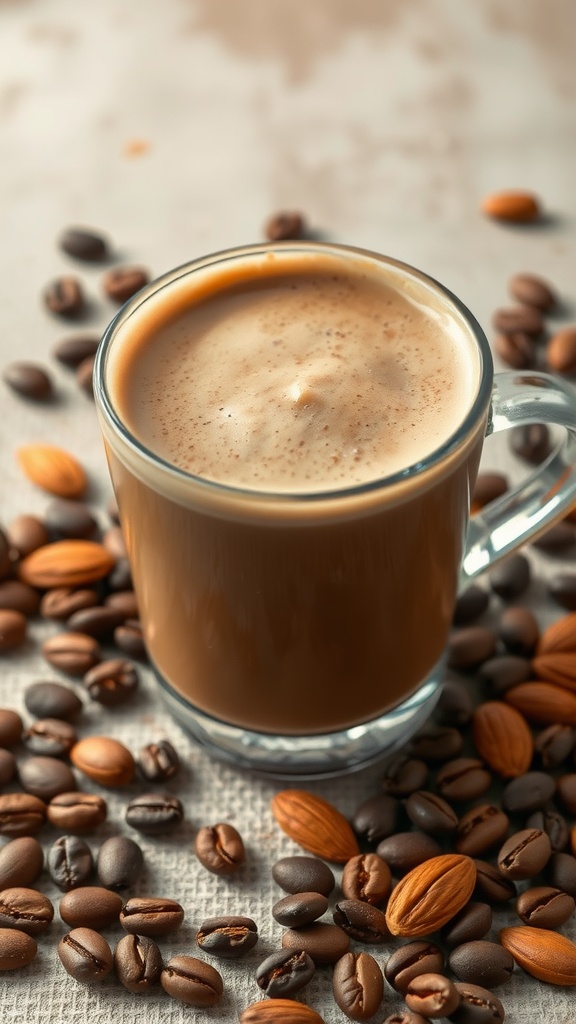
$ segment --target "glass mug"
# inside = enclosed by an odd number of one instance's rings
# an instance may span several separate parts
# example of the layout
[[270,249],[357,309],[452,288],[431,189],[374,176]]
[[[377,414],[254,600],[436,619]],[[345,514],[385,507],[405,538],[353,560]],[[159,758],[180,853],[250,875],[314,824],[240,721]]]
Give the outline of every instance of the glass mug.
[[[511,372],[494,375],[489,345],[475,318],[453,294],[419,271],[387,257],[349,247],[308,241],[242,247],[201,258],[170,272],[143,289],[123,307],[106,330],[95,361],[95,395],[110,470],[128,550],[147,647],[164,698],[178,722],[216,756],[240,766],[286,778],[327,776],[361,768],[395,749],[427,720],[438,697],[457,588],[559,518],[576,500],[576,404],[570,388],[544,374]],[[139,336],[199,300],[197,296],[246,281],[252,286],[273,267],[306,273],[321,261],[346,273],[369,272],[373,281],[402,295],[462,337],[473,385],[464,399],[457,427],[437,449],[385,477],[334,489],[268,490],[209,480],[171,464],[135,436],[119,398],[128,350],[137,365]],[[522,485],[469,520],[470,497],[486,435],[530,421],[559,424],[567,428],[564,444]]]

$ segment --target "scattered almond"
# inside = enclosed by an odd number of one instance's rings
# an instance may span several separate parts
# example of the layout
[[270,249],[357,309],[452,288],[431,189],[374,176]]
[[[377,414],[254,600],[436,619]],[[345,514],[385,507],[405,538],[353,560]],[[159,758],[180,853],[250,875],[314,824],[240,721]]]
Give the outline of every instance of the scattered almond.
[[561,329],[550,338],[547,344],[546,351],[546,357],[548,365],[551,369],[559,373],[568,374],[572,374],[576,373],[576,326],[569,326]]
[[576,611],[559,619],[542,632],[536,651],[536,656],[548,655],[554,653],[576,652]]
[[532,662],[533,669],[538,679],[548,681],[576,692],[576,651],[547,654],[535,657]]
[[505,701],[516,709],[530,721],[541,724],[554,724],[559,722],[569,725],[576,725],[576,694],[553,683],[531,681],[519,684],[507,690],[504,696]]
[[115,563],[113,556],[101,545],[95,542],[75,539],[60,541],[40,547],[23,559],[18,568],[18,573],[21,580],[35,587],[46,589],[57,587],[69,587],[82,586],[96,581],[106,576],[111,570]]
[[488,701],[475,708],[472,725],[474,743],[480,755],[493,770],[505,778],[513,778],[521,775],[529,769],[533,754],[533,737],[527,722],[520,711],[500,701]]
[[551,930],[526,926],[503,928],[499,935],[501,945],[510,952],[517,964],[530,975],[542,981],[559,986],[576,986],[576,945],[563,935]]
[[305,1004],[292,999],[272,998],[259,1001],[252,1004],[242,1011],[239,1018],[240,1024],[324,1024],[323,1018],[314,1010]]
[[485,214],[496,219],[514,222],[527,222],[535,220],[540,214],[540,205],[536,196],[529,192],[517,190],[495,192],[486,196],[482,201],[481,208]]
[[280,791],[271,801],[272,811],[278,823],[285,833],[303,848],[329,861],[343,863],[360,853],[354,832],[346,819],[334,806],[324,799],[304,790],[293,789]]
[[52,494],[65,498],[80,498],[84,493],[87,486],[87,479],[85,471],[75,457],[66,451],[55,446],[44,444],[31,444],[17,449],[17,458],[25,474],[33,483]]
[[386,912],[387,925],[392,934],[410,937],[429,935],[438,930],[462,908],[470,898],[476,883],[476,868],[473,860],[468,856],[456,854],[443,854],[427,860],[413,869],[400,880],[390,897]]

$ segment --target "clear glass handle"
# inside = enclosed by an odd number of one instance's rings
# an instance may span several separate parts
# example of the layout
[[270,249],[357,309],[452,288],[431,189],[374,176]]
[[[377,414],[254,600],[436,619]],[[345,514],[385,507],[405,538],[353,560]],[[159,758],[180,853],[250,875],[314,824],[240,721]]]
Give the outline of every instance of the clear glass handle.
[[522,424],[536,422],[567,427],[566,436],[558,450],[521,485],[486,507],[470,520],[466,541],[466,551],[462,568],[462,584],[484,571],[526,541],[549,527],[576,503],[576,395],[568,385],[543,373],[504,372],[495,375],[492,399],[492,408],[485,436]]

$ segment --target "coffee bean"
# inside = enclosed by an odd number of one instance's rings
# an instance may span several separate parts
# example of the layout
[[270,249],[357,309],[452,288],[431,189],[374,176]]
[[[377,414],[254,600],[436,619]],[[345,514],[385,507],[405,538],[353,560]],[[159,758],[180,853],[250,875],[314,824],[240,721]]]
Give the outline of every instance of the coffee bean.
[[462,750],[464,742],[463,736],[459,730],[450,726],[428,725],[412,737],[407,747],[409,753],[427,762],[441,762],[457,756]]
[[80,363],[75,372],[75,378],[79,389],[84,392],[86,396],[92,399],[94,398],[94,373],[95,357],[89,356]]
[[125,819],[129,826],[146,835],[159,835],[171,832],[181,824],[184,816],[183,805],[178,798],[168,793],[145,793],[133,798],[126,808]]
[[105,600],[105,606],[121,612],[124,617],[124,621],[131,618],[138,618],[139,612],[136,596],[133,590],[127,590],[113,593],[107,596]]
[[36,955],[37,949],[36,941],[29,935],[19,930],[3,928],[0,932],[0,971],[19,969],[30,963]]
[[356,899],[338,900],[333,913],[333,922],[349,936],[359,942],[367,944],[381,944],[390,940],[390,933],[387,925],[385,912],[364,901]]
[[445,962],[443,953],[437,945],[431,942],[418,940],[404,944],[393,952],[388,959],[384,968],[384,975],[389,984],[398,992],[405,993],[411,981],[420,975],[433,973],[437,974],[443,972]]
[[161,953],[156,943],[148,937],[135,935],[127,935],[118,942],[114,952],[114,966],[117,978],[128,991],[138,993],[147,991],[159,982],[163,965]]
[[531,542],[533,546],[549,554],[554,554],[563,553],[574,547],[576,543],[576,536],[573,525],[565,521],[561,521],[556,524]]
[[258,967],[256,973],[256,980],[259,987],[271,998],[279,997],[290,998],[302,989],[312,978],[315,972],[315,964],[309,955],[303,951],[284,949],[271,953]]
[[25,732],[23,738],[27,749],[34,754],[59,758],[66,757],[77,739],[76,732],[68,722],[58,719],[48,718],[36,720]]
[[451,948],[467,942],[483,939],[492,926],[492,909],[487,903],[470,902],[450,920],[441,932],[444,943]]
[[94,356],[98,347],[100,338],[93,336],[80,335],[67,338],[63,340],[53,347],[52,354],[60,363],[74,370],[86,359]]
[[44,292],[44,303],[49,311],[60,316],[70,318],[76,317],[83,312],[85,305],[84,295],[81,284],[77,278],[70,276],[63,276],[49,283]]
[[456,727],[464,726],[470,722],[474,708],[473,700],[468,687],[458,679],[449,679],[444,680],[435,710],[435,718],[439,723]]
[[524,461],[532,465],[540,465],[548,456],[552,449],[551,437],[549,429],[545,424],[532,423],[516,426],[509,431],[509,444],[512,452]]
[[149,276],[146,270],[140,267],[119,266],[111,269],[104,275],[103,283],[104,291],[107,297],[120,304],[125,302],[143,288],[149,282]]
[[430,792],[418,791],[409,796],[406,802],[405,808],[409,818],[417,828],[428,834],[437,835],[449,834],[455,830],[458,824],[458,818],[455,811],[442,797]]
[[0,653],[6,652],[22,645],[26,639],[27,627],[27,620],[25,615],[18,611],[10,609],[0,609]]
[[309,856],[298,855],[281,858],[273,865],[272,872],[274,880],[286,893],[297,893],[313,891],[328,897],[332,892],[335,886],[335,877],[329,866],[319,859]]
[[54,910],[51,902],[46,896],[34,889],[23,887],[11,887],[1,890],[0,895],[0,928],[14,928],[33,936],[44,933],[49,927],[54,915]]
[[495,329],[503,334],[508,334],[520,332],[536,337],[542,334],[544,327],[544,322],[540,311],[534,307],[519,306],[515,307],[503,308],[496,310],[492,317],[492,324]]
[[137,768],[142,777],[151,782],[164,782],[172,778],[178,773],[180,766],[178,754],[172,745],[168,740],[163,739],[150,743],[141,748],[136,759]]
[[371,904],[376,905],[384,901],[389,895],[391,888],[391,874],[390,869],[384,860],[376,853],[367,853],[357,855],[347,861],[344,867],[341,879],[342,893],[346,899],[358,899]]
[[85,984],[89,984],[103,980],[110,972],[113,960],[110,948],[106,941],[99,933],[92,929],[83,927],[73,929],[60,940],[57,950],[60,961],[67,972],[76,980]]
[[524,593],[530,584],[531,576],[530,562],[523,554],[515,554],[496,565],[489,575],[489,582],[492,589],[498,596],[507,601],[514,599]]
[[537,350],[534,337],[522,330],[515,330],[505,333],[498,334],[494,340],[494,349],[497,354],[507,366],[520,370],[531,369],[536,366],[537,358]]
[[546,866],[545,876],[548,883],[552,886],[561,890],[576,899],[576,858],[568,853],[562,852],[558,852],[552,854]]
[[377,1012],[383,997],[383,979],[381,970],[374,958],[370,954],[363,952],[357,953],[347,952],[335,965],[332,978],[333,992],[336,1003],[349,1019],[356,1021],[366,1021]]
[[576,611],[576,574],[570,573],[559,573],[550,579],[548,585],[548,595],[562,607],[569,611]]
[[243,956],[256,945],[258,938],[258,931],[255,923],[251,918],[235,916],[225,916],[206,919],[201,925],[196,935],[197,945],[204,951],[224,959],[237,959]]
[[12,840],[0,849],[0,890],[15,887],[28,886],[36,880],[42,871],[44,857],[40,844],[34,837],[24,836]]
[[52,637],[42,643],[42,653],[46,660],[57,669],[70,675],[80,677],[101,660],[101,648],[95,639],[85,634],[78,632],[65,632]]
[[[99,639],[103,639],[111,636],[115,628],[123,622],[123,613],[108,607],[97,606],[76,610],[67,621],[67,626],[71,631]],[[113,659],[118,662],[123,659]],[[100,668],[97,664],[96,669]]]
[[106,819],[107,811],[107,805],[103,798],[96,794],[73,791],[74,792],[65,792],[54,797],[50,802],[47,809],[47,816],[52,825],[67,832],[82,833],[92,831]]
[[47,802],[59,793],[71,791],[76,788],[76,780],[70,768],[56,758],[44,756],[32,756],[19,764],[19,779],[24,791]]
[[452,951],[449,958],[449,967],[459,980],[477,985],[493,988],[503,984],[510,979],[514,968],[514,960],[511,954],[498,943],[481,940],[465,942]]
[[15,758],[11,751],[5,749],[0,747],[0,787],[5,785],[9,782],[16,776],[17,766]]
[[115,628],[113,636],[115,645],[122,651],[130,657],[143,661],[147,660],[147,652],[145,644],[141,625],[138,620],[128,619]]
[[277,901],[272,908],[272,915],[277,922],[283,926],[297,928],[309,924],[323,916],[328,907],[328,898],[321,894],[310,892],[289,895]]
[[523,923],[530,926],[553,930],[558,928],[573,915],[576,903],[573,897],[557,888],[549,887],[534,887],[523,892],[518,898],[516,905],[516,910]]
[[286,930],[282,937],[282,947],[294,950],[302,950],[308,953],[316,965],[325,964],[333,964],[348,951],[350,938],[338,925],[319,922],[316,922],[303,928]]
[[36,401],[45,401],[53,397],[53,389],[50,375],[40,366],[32,362],[17,361],[6,366],[3,371],[2,376],[5,383],[15,392],[21,396]]
[[460,1003],[460,996],[453,983],[442,975],[435,973],[429,973],[414,978],[409,984],[404,997],[409,1008],[415,1012],[421,1013],[427,1017],[446,1017],[453,1013]]
[[564,774],[558,778],[556,783],[557,791],[557,796],[563,808],[571,815],[576,815],[576,773],[573,772]]
[[560,812],[553,808],[547,808],[537,811],[530,815],[526,822],[526,827],[540,829],[545,832],[549,838],[553,852],[560,852],[565,849],[568,843],[569,833],[567,822]]
[[431,836],[418,831],[401,832],[387,838],[380,842],[377,848],[377,853],[388,865],[395,876],[403,875],[428,859],[441,854],[441,849],[437,841]]
[[120,912],[119,920],[124,930],[132,934],[139,934],[151,937],[165,935],[177,930],[182,924],[184,917],[184,911],[181,905],[174,900],[161,897],[132,897],[123,906]]
[[50,875],[55,884],[64,892],[86,884],[92,874],[94,866],[91,850],[85,841],[78,836],[66,835],[58,838],[48,851],[47,864]]
[[34,716],[41,719],[48,718],[66,720],[74,719],[82,709],[83,705],[81,700],[71,688],[59,683],[46,681],[42,681],[28,685],[24,692],[24,702],[27,709]]
[[98,931],[118,921],[120,912],[122,908],[122,899],[120,895],[105,888],[97,886],[79,886],[66,892],[60,902],[59,911],[61,919],[71,927],[85,927],[94,929]]
[[18,580],[6,580],[0,584],[0,609],[11,609],[19,612],[27,616],[31,616],[36,614],[39,608],[40,602],[40,597],[38,593],[34,588],[27,584]]
[[383,1024],[429,1024],[429,1020],[423,1017],[421,1014],[406,1010],[391,1014],[383,1021]]
[[557,300],[554,292],[549,283],[540,277],[529,273],[517,273],[510,278],[508,285],[511,296],[521,303],[534,307],[543,312],[549,312],[555,305]]
[[487,627],[475,626],[470,626],[458,630],[449,637],[447,649],[449,667],[459,671],[469,671],[477,669],[481,664],[494,656],[496,649],[496,637],[493,631]]
[[163,989],[171,996],[186,1004],[199,1007],[211,1006],[220,1001],[223,993],[223,981],[217,970],[207,963],[191,956],[180,955],[171,958],[164,967],[161,973],[160,980]]
[[557,373],[568,374],[573,374],[576,367],[576,327],[568,326],[557,331],[549,340],[546,349],[546,359],[549,368]]
[[3,580],[11,574],[12,568],[11,545],[4,531],[0,527],[0,580]]
[[568,758],[574,747],[576,738],[573,728],[569,725],[553,724],[540,731],[535,738],[534,749],[545,769],[558,767]]
[[471,497],[471,506],[472,510],[483,508],[484,506],[500,497],[508,491],[509,487],[509,482],[507,477],[501,473],[493,472],[480,472],[477,477],[473,489]]
[[90,736],[78,742],[71,750],[70,757],[74,765],[87,776],[101,785],[111,788],[118,788],[126,785],[132,780],[135,770],[135,764],[131,753],[123,744],[112,738],[101,736]]
[[19,714],[15,710],[4,708],[0,708],[0,746],[6,748],[10,748],[17,745],[21,738],[23,731],[23,723]]
[[357,835],[369,842],[377,842],[391,835],[396,831],[401,810],[400,802],[392,796],[384,794],[368,798],[359,805],[352,818],[352,825]]
[[383,765],[384,772],[381,783],[384,793],[394,796],[401,797],[407,796],[411,793],[424,787],[429,773],[428,768],[424,761],[410,757],[401,753],[397,753],[386,759]]
[[542,809],[552,797],[555,790],[555,780],[545,773],[536,771],[532,771],[511,780],[505,787],[502,794],[502,805],[507,812],[514,814],[527,814],[532,811]]
[[502,841],[508,830],[509,822],[508,817],[498,806],[486,804],[473,808],[465,813],[459,821],[456,833],[455,848],[458,853],[473,857],[485,852]]
[[99,602],[99,597],[96,591],[90,588],[84,588],[76,590],[69,588],[53,588],[43,595],[40,605],[40,613],[42,617],[58,621],[67,621],[74,613],[83,609],[95,607]]
[[99,233],[82,228],[72,227],[65,230],[60,236],[58,243],[63,252],[76,259],[87,262],[100,262],[108,257],[108,249],[106,241]]
[[511,654],[523,657],[531,657],[534,653],[540,634],[538,623],[533,613],[530,609],[522,607],[513,607],[505,610],[501,615],[498,626],[498,634],[504,645]]
[[0,794],[0,834],[11,837],[30,836],[35,835],[43,825],[46,815],[46,805],[44,801],[28,793],[10,793],[8,794]]
[[230,823],[219,823],[213,826],[205,826],[198,831],[195,842],[195,852],[201,864],[208,870],[213,873],[226,876],[236,873],[244,862],[245,856],[244,844],[239,833]]
[[51,502],[47,507],[44,514],[44,522],[55,539],[91,539],[98,530],[98,523],[86,505],[81,502],[63,499],[59,499]]
[[141,848],[132,840],[124,836],[114,836],[104,842],[99,851],[96,864],[98,879],[103,886],[118,891],[129,888],[140,878],[144,867],[144,858]]
[[532,678],[533,672],[529,659],[511,655],[501,655],[484,662],[479,671],[479,677],[491,686],[495,695],[501,695],[509,688]]
[[[122,560],[116,564],[107,576],[107,584],[111,591],[122,591],[127,589],[131,589],[133,585],[129,560]],[[119,634],[121,640],[127,647],[130,643],[135,649],[137,647],[138,633],[138,628],[133,628],[127,635]],[[143,647],[142,635],[140,630],[140,647]],[[131,651],[127,650],[126,653],[131,654]],[[137,620],[130,620],[136,623]]]
[[443,798],[458,802],[479,798],[490,788],[492,777],[481,761],[473,758],[458,758],[443,765],[437,773],[436,784],[438,791]]
[[[85,686],[91,699],[106,706],[117,706],[129,700],[138,688],[138,674],[133,664],[125,659],[118,658],[105,661],[95,666],[86,673],[83,680]],[[95,609],[91,612],[106,612],[108,609]]]
[[468,982],[456,982],[455,987],[460,997],[460,1002],[457,1008],[449,1017],[452,1024],[501,1024],[505,1017],[505,1012],[501,1002],[493,993],[481,986],[474,985]]
[[490,598],[488,592],[482,587],[476,584],[471,584],[463,591],[458,596],[455,607],[453,618],[453,624],[456,626],[462,626],[474,621],[484,613],[488,607]]
[[304,218],[301,212],[292,210],[293,211],[280,211],[270,216],[265,225],[264,232],[266,239],[270,241],[275,241],[295,239],[299,239],[303,236],[305,224],[304,223]]
[[474,859],[477,874],[475,891],[475,895],[482,901],[484,900],[491,904],[498,903],[504,903],[517,896],[517,892],[514,883],[500,873],[498,869],[488,862]]

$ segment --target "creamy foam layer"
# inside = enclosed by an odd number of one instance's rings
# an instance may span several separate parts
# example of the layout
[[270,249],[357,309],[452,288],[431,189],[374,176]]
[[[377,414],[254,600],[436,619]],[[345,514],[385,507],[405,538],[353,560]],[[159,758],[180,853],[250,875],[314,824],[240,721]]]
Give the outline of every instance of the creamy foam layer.
[[346,261],[324,254],[273,254],[257,271],[229,266],[202,272],[197,285],[161,290],[151,303],[153,315],[140,312],[123,327],[125,338],[116,340],[107,378],[112,400],[131,432],[149,449],[182,470],[222,483],[265,491],[314,492],[353,486],[393,474],[424,459],[453,435],[473,403],[479,380],[478,360],[467,330],[437,304],[412,284],[405,288],[387,276],[385,267],[362,259]]

